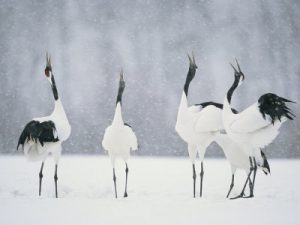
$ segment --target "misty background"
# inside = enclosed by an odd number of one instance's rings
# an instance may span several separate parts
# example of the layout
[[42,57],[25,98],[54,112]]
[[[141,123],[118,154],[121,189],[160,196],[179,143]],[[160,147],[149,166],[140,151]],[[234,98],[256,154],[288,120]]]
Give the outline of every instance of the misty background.
[[[91,153],[104,154],[101,143],[105,127],[109,125],[113,117],[120,69],[124,69],[126,87],[123,97],[123,113],[125,121],[134,127],[140,146],[137,155],[168,155],[172,156],[187,155],[187,147],[174,130],[179,103],[188,69],[187,53],[194,52],[198,68],[196,76],[190,85],[189,102],[193,104],[209,101],[223,102],[224,97],[233,80],[233,72],[229,64],[237,58],[246,77],[242,86],[238,88],[233,97],[233,106],[240,111],[253,103],[264,93],[272,92],[298,102],[291,106],[297,118],[284,124],[278,138],[266,148],[267,155],[273,157],[300,157],[300,124],[299,120],[300,78],[300,2],[296,0],[285,1],[235,0],[198,1],[194,0],[154,1],[143,0],[137,1],[101,1],[97,0],[85,1],[68,1],[0,0],[0,99],[1,103],[0,116],[0,153],[17,154],[16,147],[19,136],[26,123],[35,117],[47,116],[53,111],[54,101],[50,85],[44,75],[46,50],[51,54],[53,70],[59,94],[72,127],[71,137],[64,144],[63,153]],[[219,156],[223,154],[220,148],[213,144],[207,152],[207,156]]]

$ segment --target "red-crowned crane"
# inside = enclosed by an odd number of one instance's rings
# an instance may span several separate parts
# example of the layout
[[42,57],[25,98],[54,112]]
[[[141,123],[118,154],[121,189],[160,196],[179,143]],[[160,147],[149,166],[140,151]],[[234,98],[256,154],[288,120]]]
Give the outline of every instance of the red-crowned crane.
[[128,162],[130,155],[130,150],[137,150],[138,148],[137,138],[130,125],[124,122],[122,114],[122,98],[123,92],[125,88],[125,82],[123,76],[123,71],[121,71],[120,76],[118,92],[117,96],[116,105],[114,116],[112,123],[109,127],[106,128],[102,142],[102,145],[105,150],[108,151],[109,157],[110,157],[113,169],[113,178],[114,184],[115,196],[117,199],[117,190],[115,168],[115,161],[118,157],[124,160],[126,168],[125,170],[126,176],[125,188],[124,197],[128,197],[127,188],[128,173],[129,171],[128,166]]
[[188,99],[187,101],[189,87],[190,83],[195,76],[197,65],[196,66],[194,55],[190,56],[188,54],[189,62],[189,68],[184,86],[178,111],[176,124],[175,129],[179,135],[188,145],[188,151],[190,159],[192,163],[193,181],[193,195],[195,198],[196,180],[196,176],[195,161],[197,154],[197,152],[201,162],[200,183],[200,198],[202,195],[202,188],[204,172],[203,165],[204,156],[207,148],[215,139],[215,135],[224,129],[222,119],[222,104],[211,102],[206,102],[199,104],[191,106],[188,105]]
[[228,90],[227,95],[224,100],[223,114],[223,121],[225,129],[229,137],[240,145],[249,158],[251,168],[242,191],[239,195],[234,198],[239,198],[244,196],[244,191],[248,181],[250,181],[252,172],[253,172],[253,187],[249,197],[253,197],[254,195],[253,191],[256,177],[257,164],[261,164],[261,149],[271,143],[276,138],[279,133],[279,129],[284,122],[288,119],[293,120],[294,115],[286,104],[292,102],[291,101],[272,93],[268,93],[263,95],[252,105],[239,113],[234,113],[231,108],[231,99],[234,91],[241,84],[245,77],[236,59],[237,67],[236,69],[232,64],[234,71],[234,81],[232,85]]
[[55,187],[55,194],[56,198],[58,197],[57,184],[58,179],[57,172],[60,156],[61,158],[62,143],[68,139],[70,135],[71,131],[71,127],[68,120],[61,101],[59,97],[54,77],[52,70],[51,60],[47,53],[46,62],[45,75],[51,86],[55,102],[54,105],[54,110],[50,116],[42,117],[33,119],[26,125],[19,138],[17,150],[21,144],[24,151],[25,156],[30,160],[35,161],[40,161],[42,162],[39,174],[39,196],[41,195],[41,191],[44,165],[46,159],[49,154],[53,156],[55,163],[55,171],[54,175]]

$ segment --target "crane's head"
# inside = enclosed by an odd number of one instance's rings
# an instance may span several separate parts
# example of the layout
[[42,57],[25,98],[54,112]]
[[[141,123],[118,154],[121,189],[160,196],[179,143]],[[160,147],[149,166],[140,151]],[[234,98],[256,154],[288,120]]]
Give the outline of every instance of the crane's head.
[[46,54],[46,64],[45,71],[45,75],[49,81],[51,81],[52,73],[51,58],[48,54],[47,52]]
[[236,80],[239,82],[238,85],[242,84],[242,83],[245,78],[245,77],[242,71],[241,70],[238,62],[236,58],[235,61],[236,59],[237,68],[235,68],[230,62],[230,64],[234,71],[235,79]]
[[184,91],[186,96],[188,95],[188,91],[190,83],[193,79],[195,77],[197,66],[195,62],[195,58],[193,53],[192,51],[192,55],[191,57],[188,53],[187,55],[190,63],[189,65],[189,69],[186,77],[186,81],[184,87]]
[[195,75],[196,69],[198,68],[195,62],[195,59],[193,51],[191,57],[188,53],[187,55],[189,60],[190,65],[189,63],[189,74],[191,77],[189,78],[193,79]]
[[124,77],[123,69],[122,68],[120,74],[119,87],[122,91],[123,92],[125,88],[125,84]]

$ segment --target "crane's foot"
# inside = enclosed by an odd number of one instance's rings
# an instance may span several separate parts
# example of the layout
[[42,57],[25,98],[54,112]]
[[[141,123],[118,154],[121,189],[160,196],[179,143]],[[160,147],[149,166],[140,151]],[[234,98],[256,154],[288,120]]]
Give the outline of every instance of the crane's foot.
[[243,198],[243,196],[241,195],[236,196],[229,199],[231,200],[235,200],[236,199]]
[[240,194],[234,197],[230,198],[230,200],[235,200],[236,199],[243,198],[245,196],[244,192],[241,192]]
[[127,199],[128,195],[125,191],[124,196],[125,199],[126,197]]
[[251,194],[247,196],[243,196],[243,198],[253,198],[254,196],[252,192]]

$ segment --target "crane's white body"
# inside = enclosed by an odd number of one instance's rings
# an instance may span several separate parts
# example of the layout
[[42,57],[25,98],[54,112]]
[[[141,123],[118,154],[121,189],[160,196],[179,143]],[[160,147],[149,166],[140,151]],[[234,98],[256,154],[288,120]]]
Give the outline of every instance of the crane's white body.
[[258,107],[258,103],[255,103],[240,113],[235,114],[231,111],[231,107],[226,97],[224,101],[223,111],[222,115],[225,129],[230,138],[241,145],[246,154],[257,159],[262,156],[260,154],[260,149],[266,146],[272,142],[276,138],[279,133],[279,129],[282,124],[287,120],[283,117],[281,121],[277,120],[273,124],[271,120],[267,114],[265,119],[260,112]]
[[50,116],[37,118],[32,119],[35,121],[43,122],[47,121],[51,121],[55,124],[56,130],[54,137],[58,137],[59,141],[55,142],[45,142],[43,147],[39,141],[36,142],[31,140],[24,144],[24,153],[27,159],[31,161],[45,161],[50,152],[57,164],[59,160],[61,155],[62,146],[61,146],[63,141],[67,140],[69,138],[71,131],[71,127],[68,120],[63,107],[62,103],[60,99],[55,101],[54,110]]
[[[237,169],[242,169],[248,174],[250,170],[249,158],[244,149],[245,146],[232,140],[227,134],[219,133],[224,129],[222,117],[222,110],[212,105],[201,109],[201,106],[194,106],[188,107],[187,99],[184,92],[182,96],[178,113],[176,126],[176,130],[182,139],[188,143],[189,156],[194,163],[198,150],[200,160],[203,160],[206,148],[214,141],[221,147],[231,167],[232,174],[234,174]],[[259,147],[256,149],[258,153],[257,160],[257,164],[262,166],[263,162]]]
[[124,125],[124,122],[122,116],[122,114],[121,105],[119,101],[116,106],[114,117],[114,118],[111,125],[110,126],[106,128],[102,142],[102,145],[105,150],[108,151],[113,167],[115,167],[115,162],[116,158],[120,157],[121,158],[126,162],[127,162],[130,156],[130,150],[134,151],[138,149],[137,138],[136,136],[130,127],[126,125]]
[[[239,169],[244,170],[247,175],[250,171],[250,168],[249,157],[243,150],[243,146],[238,143],[234,141],[226,134],[217,134],[215,138],[216,143],[223,149],[225,156],[230,164],[232,174],[235,174],[236,170]],[[259,167],[263,166],[263,159],[261,155],[261,154],[255,159],[257,160],[257,164]],[[260,152],[260,149],[256,150],[258,151],[259,150]]]
[[223,129],[222,118],[220,109],[214,106],[208,106],[202,109],[202,106],[193,106],[189,107],[186,95],[183,91],[179,107],[175,129],[179,135],[188,145],[188,150],[190,158],[193,164],[198,152],[200,160],[203,161],[206,150],[207,147],[214,141],[216,133]]

